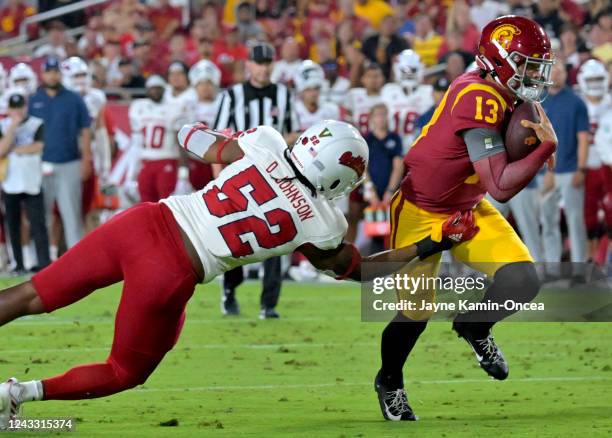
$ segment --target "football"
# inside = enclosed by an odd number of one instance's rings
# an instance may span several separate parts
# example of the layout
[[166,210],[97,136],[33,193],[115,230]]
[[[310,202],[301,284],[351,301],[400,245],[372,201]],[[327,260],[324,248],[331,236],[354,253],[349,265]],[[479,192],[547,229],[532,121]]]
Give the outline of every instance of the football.
[[535,132],[532,128],[522,127],[521,120],[525,119],[536,123],[540,121],[536,108],[531,102],[522,102],[517,106],[513,112],[506,129],[504,141],[508,156],[509,162],[520,160],[529,154],[534,148],[538,146],[540,142]]

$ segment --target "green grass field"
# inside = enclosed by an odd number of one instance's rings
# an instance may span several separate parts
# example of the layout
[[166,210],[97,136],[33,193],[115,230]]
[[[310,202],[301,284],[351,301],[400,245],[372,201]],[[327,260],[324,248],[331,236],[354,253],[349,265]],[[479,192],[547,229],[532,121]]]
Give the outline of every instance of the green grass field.
[[[448,323],[431,323],[414,351],[405,374],[409,398],[421,421],[414,423],[391,423],[382,420],[372,383],[379,364],[379,336],[384,324],[360,322],[360,292],[357,286],[285,283],[280,309],[281,321],[257,321],[259,286],[251,282],[239,290],[243,316],[232,319],[220,316],[217,283],[199,287],[189,306],[187,322],[180,341],[144,386],[104,399],[70,402],[43,402],[24,405],[26,417],[76,417],[78,434],[85,436],[252,436],[367,437],[417,436],[450,437],[492,434],[499,436],[564,436],[578,434],[589,436],[612,436],[612,324],[506,323],[494,332],[510,363],[510,378],[503,382],[490,381],[476,363],[467,345],[453,334]],[[99,291],[70,308],[53,314],[22,319],[0,329],[0,376],[26,380],[59,374],[76,364],[106,359],[112,335],[113,317],[121,288],[117,286]],[[169,427],[159,425],[175,418],[179,426]]]

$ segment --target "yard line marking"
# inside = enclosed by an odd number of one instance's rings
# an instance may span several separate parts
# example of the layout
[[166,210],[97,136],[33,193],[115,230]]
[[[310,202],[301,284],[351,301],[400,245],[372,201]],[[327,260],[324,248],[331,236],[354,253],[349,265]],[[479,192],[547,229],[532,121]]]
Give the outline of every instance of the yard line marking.
[[[367,386],[371,386],[371,382],[336,382],[332,383],[304,384],[271,385],[236,385],[214,386],[208,386],[184,388],[153,388],[139,387],[133,392],[197,392],[216,391],[239,390],[267,390],[290,389],[300,389],[338,387]],[[536,377],[507,379],[508,381],[521,382],[553,382],[576,381],[607,381],[612,380],[612,377],[580,376],[573,377],[569,376],[560,376],[558,377]],[[424,380],[411,382],[411,384],[434,384],[432,385],[484,383],[494,382],[494,379],[444,379],[442,380]]]

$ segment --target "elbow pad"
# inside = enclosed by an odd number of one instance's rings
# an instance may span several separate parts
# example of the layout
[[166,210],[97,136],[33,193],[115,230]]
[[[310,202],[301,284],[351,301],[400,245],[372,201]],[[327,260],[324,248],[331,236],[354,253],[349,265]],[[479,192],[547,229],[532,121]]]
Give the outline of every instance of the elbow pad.
[[194,124],[186,124],[178,131],[178,140],[181,147],[199,157],[204,157],[205,154],[217,140],[217,133],[211,130],[205,125],[201,123],[196,123]]

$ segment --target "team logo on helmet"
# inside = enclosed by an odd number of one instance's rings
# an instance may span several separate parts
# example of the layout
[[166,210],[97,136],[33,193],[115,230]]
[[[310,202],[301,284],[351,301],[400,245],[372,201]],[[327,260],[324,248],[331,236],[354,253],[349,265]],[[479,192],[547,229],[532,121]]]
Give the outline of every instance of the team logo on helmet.
[[357,173],[360,178],[365,171],[365,161],[363,157],[359,156],[354,156],[351,151],[346,151],[341,155],[339,159],[339,163],[346,166],[351,168]]
[[510,24],[501,24],[494,29],[491,34],[491,41],[495,40],[499,42],[502,47],[507,51],[515,35],[520,35],[521,31],[517,26]]

